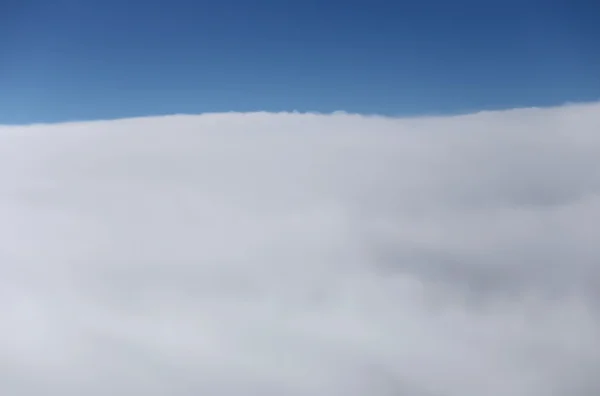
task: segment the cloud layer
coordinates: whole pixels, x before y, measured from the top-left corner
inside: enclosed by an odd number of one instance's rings
[[[216,114],[0,128],[0,392],[4,395],[218,395],[521,396],[588,396],[600,394],[600,137],[600,104],[588,104],[546,109],[525,109],[451,117],[397,119],[341,114]]]

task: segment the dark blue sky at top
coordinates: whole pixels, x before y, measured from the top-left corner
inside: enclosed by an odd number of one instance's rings
[[[222,111],[343,111],[399,115],[442,114],[527,106],[543,106],[600,99],[600,1],[472,0],[403,1],[259,0],[168,0],[0,0],[0,124],[98,119],[177,113],[196,113]]]

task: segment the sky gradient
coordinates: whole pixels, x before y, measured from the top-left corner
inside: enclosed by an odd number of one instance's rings
[[[165,114],[234,111],[342,111],[396,115],[450,114],[502,108],[557,105],[569,102],[586,102],[600,99],[599,3],[591,1],[410,1],[233,1],[149,0],[142,2],[79,0],[3,0],[0,4],[0,124],[102,119]]]

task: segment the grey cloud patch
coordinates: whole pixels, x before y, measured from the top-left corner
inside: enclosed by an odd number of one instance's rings
[[[394,223],[398,230],[372,232],[378,236],[372,237],[372,249],[379,258],[378,263],[388,271],[409,272],[419,276],[450,282],[479,295],[502,294],[516,297],[532,292],[540,293],[548,297],[564,295],[576,295],[595,305],[600,304],[600,267],[598,263],[599,250],[596,241],[598,226],[595,219],[600,218],[600,201],[593,197],[574,204],[547,208],[531,207],[497,210],[476,210],[446,218],[442,215],[431,216],[420,222],[408,222],[408,228]],[[422,235],[425,231],[432,235]]]
[[[600,391],[600,244],[600,105],[592,104],[545,109],[526,109],[452,117],[397,119],[340,114],[215,114],[37,126],[0,128],[0,392],[9,395],[59,394],[184,396],[202,393],[217,395],[405,395],[412,396],[526,395],[587,396]]]

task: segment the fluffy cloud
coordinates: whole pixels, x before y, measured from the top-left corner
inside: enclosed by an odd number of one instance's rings
[[[600,394],[600,158],[600,104],[588,104],[546,109],[524,109],[450,117],[399,119],[341,114],[215,114],[0,128],[0,393],[7,395],[226,395],[584,396]]]

